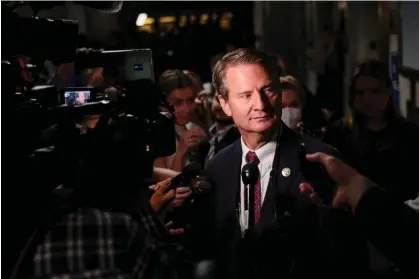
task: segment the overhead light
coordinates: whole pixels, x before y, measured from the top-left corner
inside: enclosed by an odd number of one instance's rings
[[[136,26],[138,26],[139,27],[144,25],[147,19],[148,15],[145,13],[140,13],[137,18],[136,22]]]

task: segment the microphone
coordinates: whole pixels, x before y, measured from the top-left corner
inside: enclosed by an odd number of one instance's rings
[[[194,179],[198,176],[202,169],[201,165],[197,162],[191,162],[183,168],[182,172],[171,180],[171,183],[169,187],[169,190],[179,188],[177,187],[189,185],[193,179]]]
[[[254,188],[259,178],[259,170],[257,165],[249,163],[243,166],[241,174],[244,187],[244,208],[249,211],[248,226],[249,229],[254,227],[255,216],[254,207],[255,201]]]
[[[253,185],[253,186],[257,183],[259,176],[259,171],[258,167],[254,164],[250,164],[250,163],[243,166],[241,176],[242,176],[242,180],[245,185]]]

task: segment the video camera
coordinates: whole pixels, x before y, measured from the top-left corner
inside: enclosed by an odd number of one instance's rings
[[[7,187],[7,199],[12,201],[14,207],[6,226],[10,228],[7,247],[10,262],[5,264],[6,271],[12,265],[28,236],[40,217],[50,210],[51,203],[50,199],[54,189],[61,184],[73,186],[85,178],[90,173],[90,178],[106,181],[109,176],[114,177],[114,181],[128,171],[133,172],[136,179],[151,177],[154,158],[171,154],[175,152],[175,139],[174,120],[166,103],[154,84],[152,54],[151,50],[95,51],[89,54],[77,54],[78,25],[75,21],[19,17],[15,12],[16,5],[21,2],[2,2],[3,27],[2,31],[2,99],[6,116],[3,127],[5,133],[3,138],[9,152],[4,160],[8,169],[5,174],[14,182]],[[78,68],[98,66],[116,73],[115,84],[119,91],[111,96],[96,88],[60,88],[38,82],[39,86],[32,80],[47,59],[57,66],[74,62]],[[81,130],[79,125],[92,116],[98,116],[99,120],[95,128],[84,125]],[[124,158],[117,152],[118,148],[125,151],[129,158]],[[93,166],[100,172],[95,176],[88,169]],[[24,65],[24,57],[29,57],[32,65]],[[79,99],[73,104],[66,103],[66,99]],[[40,140],[41,136],[47,134],[47,144]],[[49,2],[27,2],[31,6]],[[32,77],[28,79],[24,76],[26,72],[30,72]],[[119,190],[120,184],[114,183],[114,187]],[[164,113],[160,111],[161,106],[166,108]],[[131,168],[125,171],[123,167]]]
[[[17,164],[29,157],[37,162],[36,158],[47,158],[45,151],[39,152],[38,148],[45,147],[39,139],[45,128],[52,126],[52,140],[49,142],[61,151],[72,146],[71,150],[75,151],[74,143],[85,144],[87,142],[75,140],[82,133],[74,127],[88,116],[103,116],[114,122],[129,122],[130,129],[135,129],[140,132],[138,139],[138,160],[142,161],[142,167],[138,171],[138,178],[151,177],[154,158],[172,155],[175,151],[175,140],[174,119],[164,97],[155,87],[152,54],[151,49],[136,49],[107,51],[103,50],[77,54],[78,22],[66,20],[53,20],[34,17],[28,18],[19,17],[14,11],[15,6],[7,6],[2,3],[5,26],[3,34],[2,57],[2,68],[4,76],[3,99],[9,108],[11,119],[12,148],[20,154],[14,158]],[[47,59],[56,64],[73,63],[78,70],[100,67],[113,74],[113,83],[118,89],[116,93],[106,94],[97,88],[83,87],[60,88],[50,85],[36,86],[24,78],[22,72],[31,71],[35,76],[38,66],[43,64]],[[21,56],[30,57],[34,66],[22,65]],[[66,161],[61,152],[59,162]],[[89,128],[86,132],[90,133],[95,129]],[[161,107],[168,112],[160,112]],[[78,152],[73,155],[84,156]],[[88,152],[89,148],[80,148]],[[106,153],[106,147],[101,151]]]

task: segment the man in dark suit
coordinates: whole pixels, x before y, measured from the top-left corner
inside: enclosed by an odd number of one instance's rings
[[[322,152],[337,155],[334,149],[313,138],[300,136],[289,129],[281,121],[281,92],[278,76],[280,72],[274,60],[263,53],[249,49],[238,49],[224,56],[214,68],[213,83],[218,94],[223,111],[232,118],[242,137],[218,153],[207,165],[206,174],[212,183],[214,191],[211,196],[198,212],[203,223],[196,225],[202,229],[200,236],[210,254],[204,254],[205,247],[201,247],[201,256],[216,258],[221,278],[306,278],[314,276],[331,277],[338,271],[351,277],[361,274],[357,260],[364,258],[359,254],[354,258],[354,254],[362,244],[355,245],[347,239],[356,239],[348,214],[343,211],[320,208],[310,202],[308,198],[300,193],[299,184],[305,180],[300,168],[299,151],[301,140],[305,143],[307,152]],[[259,179],[254,188],[255,204],[248,207],[254,207],[254,229],[249,230],[248,210],[245,210],[246,197],[240,173],[242,168],[247,163],[256,164],[259,170]]]

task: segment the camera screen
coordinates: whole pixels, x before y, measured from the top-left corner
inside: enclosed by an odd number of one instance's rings
[[[91,97],[91,92],[89,91],[67,91],[65,92],[64,93],[64,100],[66,105],[80,105],[84,104],[89,101],[89,100]]]
[[[134,70],[138,71],[142,71],[143,69],[143,64],[135,64],[134,66]]]

